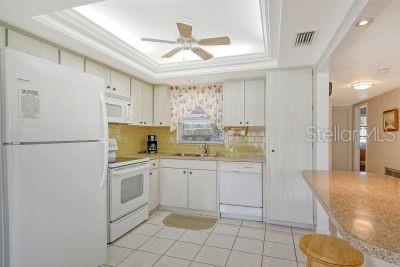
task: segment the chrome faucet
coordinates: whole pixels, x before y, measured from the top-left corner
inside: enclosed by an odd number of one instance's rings
[[[198,148],[202,148],[204,151],[204,155],[208,155],[208,145],[206,141],[204,144],[205,145],[203,145]]]

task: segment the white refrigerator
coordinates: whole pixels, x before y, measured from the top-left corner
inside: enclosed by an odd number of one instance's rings
[[[2,143],[1,150],[2,160],[1,199],[2,243],[1,247],[3,267],[93,267],[101,265],[105,260],[107,251],[106,200],[106,190],[107,160],[108,152],[107,139],[108,135],[104,102],[104,81],[99,78],[6,48],[1,50],[0,58],[1,136]]]

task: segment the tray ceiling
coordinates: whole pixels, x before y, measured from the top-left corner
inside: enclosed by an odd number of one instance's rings
[[[176,22],[181,21],[186,22],[189,17],[192,21],[194,37],[199,39],[228,35],[231,39],[231,46],[209,46],[203,48],[214,55],[216,59],[220,58],[261,53],[265,55],[268,50],[268,45],[264,37],[262,12],[259,0],[204,0],[200,1],[196,0],[161,0],[137,0],[133,1],[119,0],[109,0],[74,8],[74,10],[92,22],[134,48],[156,63],[161,64],[192,61],[201,61],[197,56],[189,52],[181,52],[169,59],[160,57],[177,46],[173,44],[143,42],[139,38],[146,37],[170,40],[175,40],[179,37]]]

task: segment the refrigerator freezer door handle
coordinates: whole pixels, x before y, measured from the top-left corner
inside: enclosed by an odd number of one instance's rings
[[[100,92],[100,101],[102,114],[103,130],[103,142],[102,142],[104,146],[103,168],[102,179],[100,185],[101,190],[105,187],[105,183],[107,178],[108,162],[108,125],[106,107],[105,97],[104,92]]]
[[[108,164],[108,141],[103,141],[101,142],[104,146],[103,154],[104,152],[103,159],[103,165],[102,176],[101,180],[100,187],[102,190],[105,186],[105,183],[107,178]]]
[[[100,101],[102,114],[103,130],[103,135],[102,140],[108,140],[108,125],[107,114],[105,98],[104,92],[101,92],[100,95]]]

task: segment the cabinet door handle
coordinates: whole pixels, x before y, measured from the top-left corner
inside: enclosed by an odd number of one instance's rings
[[[241,120],[239,123],[242,124]]]
[[[183,174],[186,174],[186,171],[183,171]]]
[[[146,124],[146,121],[144,121],[143,124]]]
[[[114,91],[118,90],[116,88],[112,88],[113,92]]]
[[[161,125],[164,123],[160,122],[160,126]]]
[[[272,152],[275,152],[275,149],[272,149]]]
[[[192,174],[192,171],[190,171],[189,174]]]
[[[154,173],[150,172],[149,175],[152,175]]]
[[[140,121],[140,124],[142,124],[142,121]]]
[[[249,122],[246,122],[246,124],[249,124]]]
[[[155,166],[157,164],[154,163],[151,165]]]

